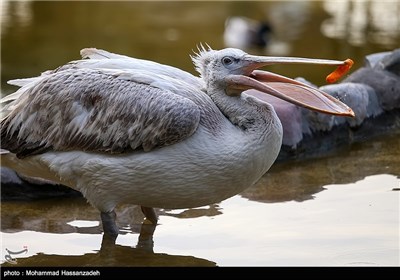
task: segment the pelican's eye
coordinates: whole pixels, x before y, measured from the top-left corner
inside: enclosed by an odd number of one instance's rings
[[[222,63],[226,66],[231,65],[233,63],[234,59],[232,57],[226,56],[222,58]]]

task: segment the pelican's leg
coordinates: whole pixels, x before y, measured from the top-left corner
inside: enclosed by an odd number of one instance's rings
[[[141,226],[140,234],[136,248],[139,249],[143,250],[147,252],[153,252],[154,243],[153,239],[153,235],[156,227],[157,225],[153,223],[147,223],[143,222]]]
[[[158,220],[157,216],[153,208],[149,207],[147,207],[141,206],[141,209],[146,218],[153,224],[156,225]]]
[[[104,234],[109,236],[116,237],[117,237],[118,233],[119,233],[119,229],[116,224],[116,214],[114,210],[113,211],[107,212],[101,212],[101,217],[103,228]]]

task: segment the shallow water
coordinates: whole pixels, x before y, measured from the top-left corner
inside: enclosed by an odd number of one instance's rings
[[[399,234],[400,166],[398,162],[400,155],[400,144],[397,135],[354,145],[330,157],[295,163],[278,163],[255,185],[241,194],[215,205],[195,209],[175,210],[159,210],[160,220],[151,238],[152,226],[147,224],[141,228],[143,217],[138,207],[125,205],[118,208],[118,222],[122,232],[114,245],[102,241],[99,213],[82,199],[57,199],[29,202],[3,202],[1,206],[2,230],[1,234],[3,243],[2,260],[4,266],[157,266],[299,266],[396,266],[400,264]],[[15,252],[25,248],[28,252],[13,256],[18,260],[15,264],[5,263],[6,249]]]
[[[305,161],[278,163],[254,186],[239,195],[215,205],[195,209],[173,210],[159,209],[160,220],[156,229],[147,224],[142,226],[143,216],[137,207],[126,205],[118,208],[118,223],[123,232],[114,245],[104,240],[99,223],[99,213],[82,199],[56,199],[27,202],[1,202],[1,266],[262,266],[398,266],[400,250],[399,238],[400,132],[392,134],[342,148],[327,157]],[[80,48],[95,47],[170,64],[194,72],[188,56],[199,42],[206,42],[215,48],[224,48],[222,34],[226,17],[240,14],[258,19],[267,18],[277,26],[275,31],[278,49],[253,49],[248,52],[296,56],[336,58],[353,58],[356,62],[355,68],[362,66],[362,58],[369,53],[390,50],[400,45],[400,1],[342,2],[333,8],[331,2],[222,2],[173,3],[105,2],[17,2],[3,1],[1,42],[2,66],[2,92],[6,94],[12,91],[12,87],[5,84],[8,79],[33,76],[78,57]],[[322,84],[325,74],[321,75],[321,68],[273,67],[272,70],[288,76],[303,76],[316,84]],[[346,23],[342,15],[351,15]],[[17,255],[8,252],[24,251]]]

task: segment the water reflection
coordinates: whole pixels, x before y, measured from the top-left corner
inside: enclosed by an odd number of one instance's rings
[[[218,204],[214,204],[206,207],[201,207],[193,209],[177,210],[160,210],[160,214],[167,216],[174,217],[182,219],[190,218],[203,217],[208,216],[206,217],[211,217],[215,216],[220,215],[223,213],[221,208]]]
[[[3,212],[1,223],[2,228],[2,232],[10,233],[28,230],[47,233],[69,233],[98,234],[102,233],[102,228],[100,224],[100,215],[97,209],[91,206],[82,198],[71,198],[69,199],[56,199],[38,200],[26,203],[18,201],[2,202],[1,208]],[[117,209],[118,223],[119,227],[123,229],[122,234],[129,232],[132,233],[139,233],[144,217],[139,207],[128,205],[122,205]],[[85,221],[86,226],[76,226],[76,221]]]
[[[255,186],[248,189],[241,194],[242,196],[252,200],[263,202],[279,202],[291,200],[302,201],[314,198],[313,194],[324,190],[324,186],[328,184],[344,184],[358,181],[368,176],[378,174],[392,174],[396,176],[400,176],[400,145],[399,136],[400,131],[393,131],[393,134],[373,140],[355,144],[350,147],[344,147],[342,150],[336,151],[334,156],[304,161],[280,163],[276,163],[269,172],[265,174]]]
[[[139,207],[135,206],[121,206],[117,208],[118,224],[122,230],[116,240],[103,235],[98,211],[89,205],[81,198],[73,199],[54,199],[43,201],[25,202],[2,202],[2,217],[1,221],[2,237],[6,249],[18,248],[22,242],[28,250],[28,254],[14,256],[18,261],[14,264],[6,262],[2,257],[4,266],[113,266],[215,266],[214,262],[192,256],[178,255],[173,255],[162,253],[155,253],[153,249],[154,245],[153,237],[156,226],[143,220],[144,218]],[[137,234],[137,244],[131,244]],[[190,213],[192,209],[188,209],[186,213]]]
[[[152,234],[155,226],[149,225],[143,225],[143,229],[139,236],[138,241],[136,246],[122,246],[114,243],[114,240],[107,239],[103,236],[100,249],[92,250],[81,255],[76,255],[69,253],[60,254],[59,252],[55,254],[44,251],[36,253],[26,258],[24,255],[15,256],[16,263],[3,262],[2,266],[7,267],[16,267],[20,266],[25,267],[33,266],[60,267],[66,267],[70,266],[75,267],[122,267],[126,266],[131,267],[140,266],[138,267],[161,266],[171,266],[175,267],[184,266],[216,266],[214,262],[205,259],[182,255],[174,255],[162,253],[154,253],[153,249]],[[71,242],[86,242],[88,238],[93,239],[93,237],[88,237],[84,234],[69,236]],[[43,240],[48,239],[53,242],[57,241],[53,238],[49,238],[46,234],[36,234],[36,238]],[[65,243],[65,237],[62,236],[57,244],[61,244]],[[61,245],[52,245],[56,247]],[[24,241],[29,242],[29,239]]]
[[[25,27],[30,25],[32,20],[31,4],[29,0],[21,1],[16,1],[5,0],[2,1],[1,16],[1,23],[3,28],[10,27],[14,24],[20,27]]]
[[[332,17],[324,21],[321,27],[322,32],[328,37],[338,39],[347,40],[351,45],[362,46],[368,43],[368,41],[378,44],[390,46],[397,49],[400,38],[400,2],[395,0],[381,0],[359,1],[348,0],[346,1],[324,1],[324,8]]]
[[[6,262],[1,265],[7,267],[16,267],[20,266],[25,267],[33,266],[60,267],[69,267],[67,266],[79,267],[83,266],[88,267],[101,267],[114,266],[118,267],[125,266],[131,267],[140,266],[171,266],[175,267],[182,266],[216,266],[214,262],[204,259],[191,256],[172,255],[163,253],[155,253],[148,249],[141,247],[140,241],[137,247],[122,246],[104,239],[100,248],[97,252],[86,253],[82,255],[76,256],[68,254],[63,255],[59,254],[39,253],[27,258],[23,257],[17,258],[15,264],[11,264]],[[43,234],[37,238],[47,238]],[[80,240],[86,236],[79,236]]]

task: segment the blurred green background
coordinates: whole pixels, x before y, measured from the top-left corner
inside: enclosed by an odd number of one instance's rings
[[[224,38],[225,22],[230,17],[243,16],[259,21],[266,21],[272,28],[272,39],[266,48],[252,48],[245,51],[256,54],[329,58],[334,59],[344,59],[349,57],[356,61],[355,69],[362,65],[364,56],[371,53],[385,51],[400,47],[400,0],[352,1],[348,0],[338,1],[221,1],[217,2],[203,1],[150,1],[146,2],[134,1],[15,1],[1,0],[1,89],[3,94],[9,94],[15,88],[6,84],[6,80],[37,75],[44,71],[79,58],[79,50],[86,47],[102,48],[112,52],[153,60],[178,67],[191,72],[195,73],[189,56],[199,43],[207,43],[215,49],[225,48]],[[300,66],[272,66],[269,70],[293,77],[302,76],[319,85],[324,84],[324,78],[332,69],[298,65]]]

